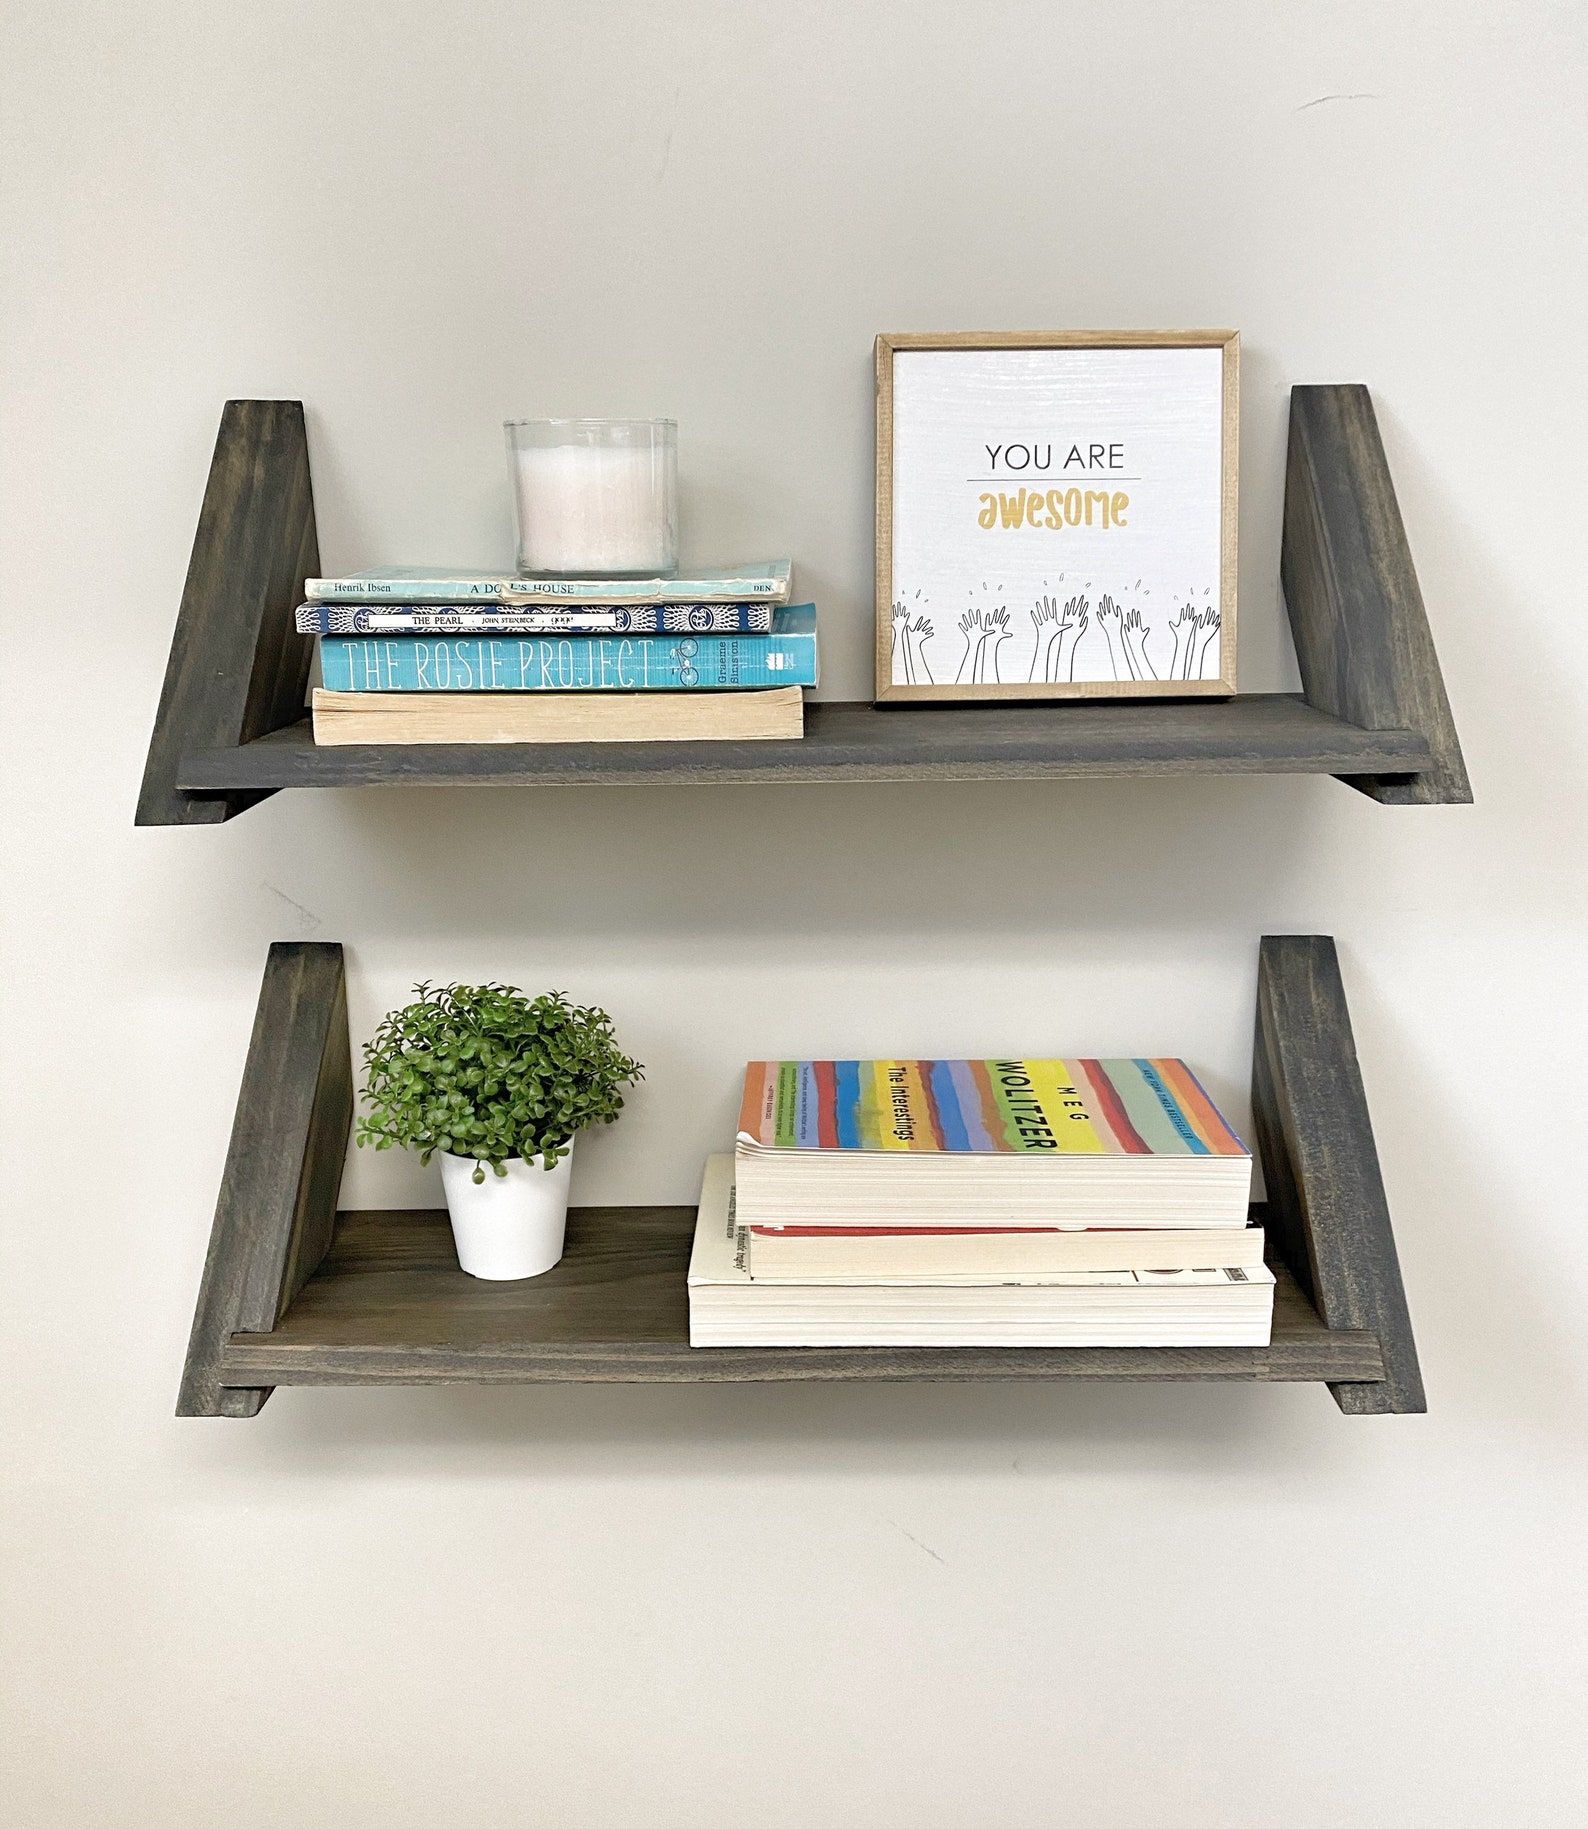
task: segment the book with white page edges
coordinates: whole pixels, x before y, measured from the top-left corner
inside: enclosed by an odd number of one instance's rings
[[[747,1264],[753,1281],[814,1284],[1042,1282],[1071,1273],[1239,1268],[1254,1269],[1265,1261],[1263,1228],[1249,1225],[1188,1230],[1101,1228],[1096,1229],[951,1227],[791,1228],[747,1227]]]
[[[717,1154],[707,1161],[688,1274],[690,1344],[695,1347],[732,1346],[1264,1346],[1270,1339],[1275,1278],[1266,1267],[1076,1273],[1052,1276],[1039,1284],[994,1281],[967,1285],[803,1285],[756,1283],[749,1272],[749,1240],[735,1213],[733,1158]]]

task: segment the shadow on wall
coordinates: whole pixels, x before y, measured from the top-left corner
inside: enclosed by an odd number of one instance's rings
[[[170,1445],[185,1461],[252,1484],[262,1475],[307,1489],[349,1477],[412,1483],[412,1449],[425,1450],[428,1479],[496,1487],[506,1478],[587,1480],[610,1470],[627,1482],[717,1475],[757,1484],[812,1476],[870,1482],[880,1475],[928,1471],[934,1480],[1090,1478],[1113,1485],[1139,1468],[1144,1477],[1228,1478],[1257,1485],[1297,1472],[1298,1429],[1305,1429],[1307,1478],[1406,1449],[1396,1434],[1422,1418],[1345,1419],[1322,1386],[1076,1384],[1036,1387],[996,1384],[905,1386],[476,1387],[456,1390],[278,1390],[259,1416],[244,1423],[184,1424]]]
[[[1332,782],[1255,782],[1182,778],[1160,781],[660,789],[372,790],[333,797],[334,847],[359,885],[363,932],[418,931],[455,922],[465,901],[471,932],[520,936],[570,930],[588,936],[774,934],[784,928],[863,939],[876,933],[1046,935],[1064,931],[1230,929],[1232,904],[1281,900],[1307,858],[1309,820],[1295,816],[1295,797],[1351,792]],[[291,815],[307,812],[300,794]]]

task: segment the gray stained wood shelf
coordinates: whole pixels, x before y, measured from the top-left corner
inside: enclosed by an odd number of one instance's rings
[[[818,702],[807,707],[806,734],[801,740],[480,746],[451,745],[315,747],[307,719],[240,746],[189,755],[181,765],[178,788],[193,794],[310,786],[443,785],[654,784],[1019,779],[1212,773],[1374,774],[1409,779],[1432,762],[1427,740],[1408,730],[1364,731],[1287,695],[1254,695],[1223,701],[1130,705],[1081,702],[1060,707],[1010,706],[879,708],[868,703]]]
[[[679,784],[1065,778],[1203,773],[1328,774],[1386,803],[1464,802],[1472,798],[1407,540],[1367,389],[1345,384],[1292,389],[1280,571],[1304,690],[1301,695],[1241,695],[1227,701],[875,708],[865,703],[813,703],[803,742],[591,745],[365,746],[317,749],[302,711],[314,643],[294,630],[292,613],[319,561],[303,407],[296,401],[229,401],[222,417],[137,806],[140,825],[220,822],[282,788],[388,785]]]
[[[1268,1348],[708,1348],[690,1348],[685,1277],[695,1216],[693,1207],[644,1207],[571,1210],[567,1254],[553,1272],[522,1283],[492,1285],[459,1270],[445,1211],[345,1211],[323,1261],[272,1331],[232,1336],[225,1357],[228,1373],[266,1384],[352,1384],[522,1381],[583,1382],[959,1381],[984,1379],[1193,1377],[1271,1381],[1380,1380],[1384,1366],[1377,1336],[1366,1330],[1329,1330],[1288,1272],[1280,1265],[1273,1342]]]
[[[337,1212],[337,1191],[352,1118],[353,1092],[341,947],[308,941],[273,945],[267,962],[177,1405],[179,1415],[254,1415],[276,1385],[384,1385],[489,1382],[638,1382],[931,1381],[1129,1378],[1326,1382],[1347,1414],[1410,1412],[1425,1408],[1418,1364],[1333,942],[1321,936],[1273,936],[1261,942],[1252,1100],[1269,1201],[1261,1210],[1279,1283],[1272,1343],[1266,1348],[690,1348],[685,1273],[694,1211],[678,1206],[575,1210],[565,1260],[546,1277],[512,1285],[477,1282],[457,1269],[444,1212]]]

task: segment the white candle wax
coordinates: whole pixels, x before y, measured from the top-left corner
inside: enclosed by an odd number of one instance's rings
[[[514,453],[520,536],[519,564],[522,571],[595,575],[611,573],[668,573],[676,566],[676,535],[673,504],[672,451],[619,445],[556,444],[518,447]]]

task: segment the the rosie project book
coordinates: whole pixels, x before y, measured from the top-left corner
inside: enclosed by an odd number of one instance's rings
[[[1250,1195],[1251,1156],[1184,1062],[1171,1057],[1105,1059],[761,1061],[747,1068],[736,1151],[739,1222],[746,1225],[974,1225],[1089,1227],[1245,1225]]]
[[[498,637],[322,636],[319,646],[324,687],[345,692],[590,691],[704,690],[815,685],[819,681],[815,607],[808,604],[777,608],[769,634]]]

